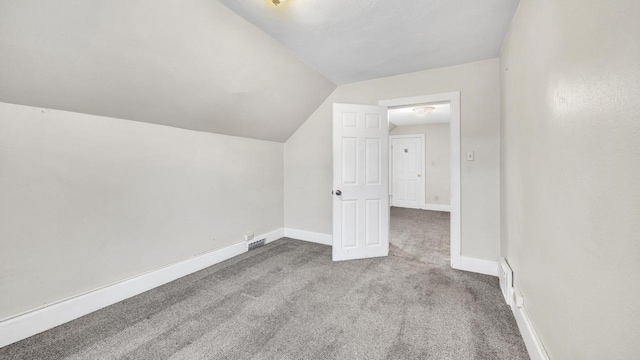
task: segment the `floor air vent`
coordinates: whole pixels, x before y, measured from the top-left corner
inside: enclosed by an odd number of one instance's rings
[[[265,245],[266,243],[266,238],[258,240],[252,240],[252,241],[248,243],[248,249],[249,251],[254,249]]]
[[[511,306],[513,297],[512,295],[513,287],[513,274],[512,270],[507,262],[505,258],[500,258],[499,269],[499,279],[501,290],[507,304]]]

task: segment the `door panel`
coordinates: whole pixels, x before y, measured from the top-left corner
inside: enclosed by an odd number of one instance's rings
[[[357,205],[358,205],[356,200],[345,200],[341,202],[342,214],[342,243],[345,248],[357,248],[358,244],[357,230],[358,226]]]
[[[387,110],[383,107],[346,104],[334,104],[334,120],[333,139],[334,149],[333,246],[333,261],[382,256],[387,256],[388,252],[389,221],[388,130]]]
[[[365,161],[366,167],[366,185],[380,185],[381,183],[382,176],[381,172],[382,168],[381,164],[382,160],[382,151],[381,140],[377,138],[367,138],[365,141],[366,153],[366,157]]]
[[[422,137],[412,137],[408,135],[397,138],[392,138],[392,195],[392,205],[398,207],[417,208],[421,208],[424,202],[424,194],[422,173],[424,150]]]
[[[366,243],[368,246],[375,245],[381,245],[381,234],[382,212],[381,201],[376,199],[366,200]]]
[[[342,138],[342,184],[346,184],[353,185],[357,184],[358,161],[357,156],[357,138]]]

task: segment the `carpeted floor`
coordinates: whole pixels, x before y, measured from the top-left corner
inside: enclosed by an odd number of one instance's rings
[[[525,347],[509,308],[502,299],[497,278],[453,270],[449,266],[449,213],[392,208],[390,257],[332,263],[330,247],[291,239],[283,239],[25,340],[0,349],[0,359],[341,359],[528,359]]]

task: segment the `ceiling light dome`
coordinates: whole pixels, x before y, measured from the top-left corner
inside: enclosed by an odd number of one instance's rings
[[[435,110],[435,108],[431,106],[420,106],[422,107],[417,107],[412,109],[414,112],[421,116],[425,116],[431,113]]]

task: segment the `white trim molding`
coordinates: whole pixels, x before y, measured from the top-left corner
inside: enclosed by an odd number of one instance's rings
[[[331,234],[319,233],[295,229],[285,228],[284,232],[285,236],[289,238],[322,244],[331,246],[333,243],[333,238]]]
[[[253,241],[256,239],[261,239],[265,238],[266,239],[265,243],[269,243],[280,239],[284,237],[285,237],[285,228],[281,228],[259,236],[254,236],[254,240],[251,241]]]
[[[232,245],[193,257],[89,292],[48,305],[0,322],[0,348],[37,334],[113,304],[170,282],[247,252],[247,242],[243,241]],[[266,242],[272,242],[284,237],[284,229],[279,229],[253,238],[259,239],[266,238]]]
[[[438,204],[426,204],[426,203],[422,205],[421,209],[424,210],[436,211],[447,212],[451,212],[451,207],[450,205]]]
[[[499,263],[495,261],[491,261],[487,260],[461,256],[460,259],[460,266],[455,268],[461,270],[488,275],[495,276],[497,277],[499,274]]]
[[[549,357],[542,344],[524,307],[518,307],[512,299],[511,304],[512,302],[511,308],[517,323],[517,324],[531,360],[549,360]]]

